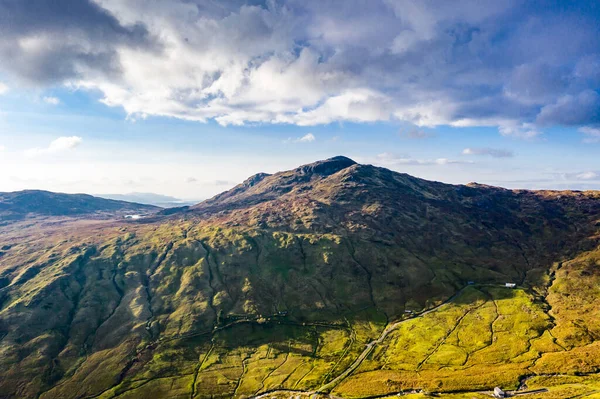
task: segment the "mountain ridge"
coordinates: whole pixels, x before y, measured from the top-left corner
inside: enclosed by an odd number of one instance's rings
[[[58,193],[42,190],[23,190],[12,192],[0,192],[0,218],[7,220],[19,220],[29,215],[46,216],[82,216],[118,214],[122,216],[128,213],[149,213],[158,211],[160,207],[123,201],[106,199],[86,194],[72,194]]]
[[[304,165],[297,168],[272,174],[264,173],[255,174],[233,188],[194,205],[188,209],[193,210],[211,209],[216,205],[221,205],[231,202],[240,196],[250,191],[253,196],[258,190],[258,194],[269,194],[262,198],[256,198],[247,204],[276,199],[279,195],[283,195],[300,185],[315,180],[322,180],[347,169],[347,180],[366,178],[375,171],[399,178],[409,187],[416,189],[427,185],[458,190],[464,189],[499,190],[516,193],[535,193],[548,196],[552,195],[586,193],[593,195],[600,192],[600,190],[560,190],[538,189],[510,189],[502,187],[472,182],[465,184],[451,184],[419,178],[405,173],[393,171],[388,169],[367,164],[359,164],[344,156],[338,156]],[[320,173],[323,169],[326,173]]]

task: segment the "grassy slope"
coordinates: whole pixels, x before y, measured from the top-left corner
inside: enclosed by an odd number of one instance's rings
[[[13,381],[27,381],[18,393],[24,397],[53,386],[41,398],[86,396],[115,397],[157,397],[157,392],[182,397],[194,397],[248,395],[279,388],[302,390],[315,389],[342,372],[385,327],[387,315],[371,306],[365,282],[351,290],[336,286],[339,277],[326,281],[316,270],[328,273],[324,256],[340,240],[334,236],[272,234],[267,240],[265,232],[226,230],[180,223],[168,226],[144,226],[132,232],[119,227],[91,231],[84,243],[74,244],[68,234],[38,249],[28,243],[14,246],[4,255],[30,259],[16,279],[19,291],[3,300],[3,363],[14,364],[2,378],[3,389],[13,389]],[[485,285],[469,286],[458,298],[431,313],[402,323],[363,363],[359,369],[335,389],[336,396],[355,397],[414,389],[449,391],[518,386],[521,375],[592,373],[600,366],[600,355],[597,351],[593,305],[600,276],[596,271],[599,252],[590,251],[571,261],[555,265],[547,274],[535,278],[547,284],[512,290]],[[397,296],[397,306],[386,305],[398,318],[405,308],[416,310],[439,303],[443,295],[419,302],[419,290],[406,299]],[[280,251],[294,251],[300,239],[303,243],[311,279],[301,279],[304,262],[282,268]],[[231,317],[220,324],[227,328],[211,332],[221,306],[231,315],[246,315],[240,320]],[[298,289],[279,295],[270,291],[284,283]],[[8,326],[26,324],[22,317],[37,319],[25,332]],[[244,263],[255,263],[255,269],[239,270]],[[65,318],[69,323],[68,331],[57,327]],[[234,281],[241,288],[233,299]],[[91,245],[99,238],[105,240],[102,246]],[[277,315],[280,310],[291,311],[287,317]],[[330,255],[344,258],[339,248]],[[376,301],[385,296],[375,290]],[[83,258],[87,267],[77,270]],[[429,280],[423,280],[422,286],[431,287]],[[260,245],[260,254],[252,244]]]

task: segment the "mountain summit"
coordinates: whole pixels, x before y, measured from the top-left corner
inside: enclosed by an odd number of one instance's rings
[[[351,159],[344,156],[337,156],[328,159],[301,166],[294,170],[299,174],[328,176],[356,164],[356,162]]]
[[[474,237],[483,234],[482,230],[512,223],[521,225],[524,212],[542,218],[551,216],[549,223],[557,223],[557,219],[575,215],[566,208],[591,206],[594,196],[581,193],[567,193],[502,189],[481,185],[453,185],[429,181],[375,166],[358,164],[349,158],[340,156],[269,175],[264,173],[253,176],[232,189],[191,207],[191,214],[197,214],[230,226],[259,226],[294,231],[310,230],[343,232],[349,230],[369,230],[376,235],[423,234],[422,228],[426,226],[428,232],[438,229],[439,234],[448,229],[452,231],[463,230],[461,235]],[[456,234],[448,233],[447,238],[452,238]],[[546,215],[550,208],[555,211]]]
[[[297,193],[308,189],[311,184],[324,179],[358,163],[344,156],[338,156],[332,158],[301,166],[293,170],[277,173],[272,175],[264,173],[254,175],[232,189],[194,206],[190,209],[203,212],[212,212],[238,208],[252,205],[280,198],[282,195],[292,192]]]

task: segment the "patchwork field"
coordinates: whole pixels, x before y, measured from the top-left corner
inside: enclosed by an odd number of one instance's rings
[[[153,350],[153,355],[136,376],[97,397],[102,398],[152,398],[156,392],[164,392],[175,398],[202,397],[253,397],[265,392],[284,391],[272,395],[284,397],[302,396],[319,391],[326,397],[329,390],[333,396],[356,398],[405,393],[407,398],[425,398],[433,391],[446,398],[489,398],[487,391],[498,385],[507,390],[531,390],[545,388],[549,391],[527,396],[531,398],[600,397],[600,377],[580,375],[595,372],[600,366],[600,346],[592,342],[577,346],[568,345],[573,333],[565,335],[563,325],[555,320],[556,313],[543,298],[521,288],[513,289],[489,285],[473,285],[466,287],[451,301],[421,315],[411,316],[392,324],[392,330],[369,354],[349,377],[324,390],[324,386],[347,369],[364,350],[368,343],[377,339],[388,325],[383,315],[367,310],[358,315],[348,315],[342,325],[292,325],[283,320],[239,323],[214,333],[187,339],[166,340]],[[549,292],[555,292],[560,284],[569,284],[566,270],[561,270]],[[556,306],[559,296],[550,294],[549,298]]]

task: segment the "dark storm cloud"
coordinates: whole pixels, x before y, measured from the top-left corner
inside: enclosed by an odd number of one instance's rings
[[[600,123],[600,95],[595,90],[587,90],[575,95],[567,95],[559,98],[556,103],[550,104],[543,107],[537,118],[537,122],[544,125],[548,125],[557,124],[569,126],[577,126],[587,124],[595,125]]]
[[[0,50],[2,68],[32,82],[59,82],[77,78],[83,86],[103,91],[106,104],[123,106],[129,114],[156,114],[195,120],[215,119],[221,124],[240,124],[252,122],[316,124],[347,120],[362,122],[397,119],[421,126],[448,124],[458,126],[498,126],[503,134],[529,138],[539,133],[536,128],[554,125],[599,127],[600,121],[600,5],[597,1],[451,0],[315,0],[259,1],[159,0],[34,1],[0,0],[1,29]]]
[[[144,25],[139,23],[124,27],[113,15],[90,0],[0,0],[0,62],[2,67],[26,80],[36,83],[44,83],[60,81],[78,76],[83,69],[100,72],[104,74],[113,74],[119,70],[119,60],[115,51],[116,46],[143,46],[148,47],[151,43],[150,34]]]

